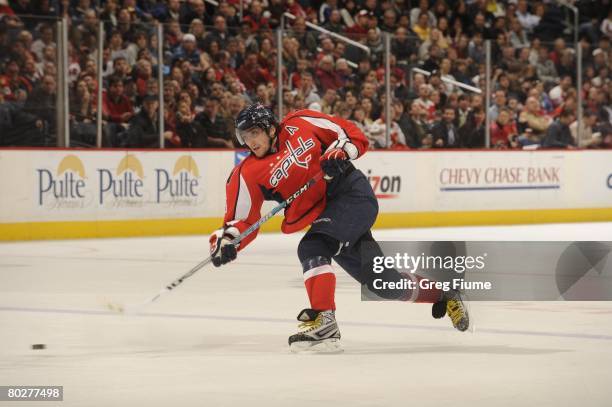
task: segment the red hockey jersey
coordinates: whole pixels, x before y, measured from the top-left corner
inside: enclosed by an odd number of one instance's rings
[[[346,140],[355,146],[358,153],[356,158],[364,154],[368,147],[368,141],[364,134],[350,121],[309,110],[300,110],[287,115],[278,128],[279,133],[276,142],[276,152],[261,158],[251,155],[234,168],[227,182],[226,189],[226,211],[224,219],[224,227],[236,227],[241,233],[258,220],[261,216],[261,205],[266,200],[283,201],[321,171],[319,158],[335,140]],[[326,182],[321,179],[295,200],[285,209],[284,218],[281,229],[285,233],[291,233],[301,230],[312,223],[324,209],[326,204]],[[240,246],[241,250],[256,237],[257,231],[242,240]]]

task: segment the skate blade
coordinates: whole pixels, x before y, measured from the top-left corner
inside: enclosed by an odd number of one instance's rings
[[[333,354],[342,353],[344,350],[341,345],[340,340],[336,338],[331,338],[318,341],[301,341],[295,342],[290,345],[290,351],[293,353],[310,353],[329,354]]]
[[[108,302],[104,305],[111,311],[115,313],[123,314],[125,311],[125,307],[122,305],[118,303],[110,302]]]
[[[464,305],[466,308],[469,318],[469,322],[468,329],[463,332],[468,332],[472,334],[476,333],[476,326],[474,316],[471,309],[470,304],[469,297],[468,299],[467,295],[463,294],[464,300]]]

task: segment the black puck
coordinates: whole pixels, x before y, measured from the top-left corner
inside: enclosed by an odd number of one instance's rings
[[[34,344],[30,347],[35,350],[39,350],[46,349],[46,345],[44,344]]]

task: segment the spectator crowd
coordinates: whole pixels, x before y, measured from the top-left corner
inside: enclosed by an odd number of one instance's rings
[[[270,107],[281,117],[293,110],[307,108],[353,120],[369,138],[373,149],[484,148],[487,116],[490,120],[490,139],[492,148],[612,148],[612,8],[609,0],[572,2],[581,11],[577,45],[574,41],[573,14],[555,1],[499,0],[243,0],[220,0],[217,6],[201,0],[0,0],[0,145],[56,145],[58,121],[58,74],[67,78],[69,91],[69,123],[72,146],[96,146],[97,114],[101,108],[103,123],[103,147],[159,147],[160,132],[168,148],[234,148],[234,118],[241,109],[256,100]],[[57,19],[68,21],[68,68],[58,73]],[[390,35],[390,137],[386,137],[385,36]],[[486,40],[491,40],[491,106],[485,106]],[[157,23],[163,24],[162,53],[158,58]],[[97,47],[99,21],[104,25],[104,48]],[[332,32],[364,45],[367,50],[338,38]],[[276,28],[284,27],[281,44],[277,43]],[[160,99],[164,106],[163,129],[159,119]],[[577,59],[581,53],[582,78],[578,78]],[[102,89],[102,104],[98,107],[97,90]],[[460,85],[481,89],[480,94]],[[309,23],[319,26],[326,31],[314,30]],[[276,98],[282,94],[282,112]],[[98,83],[98,70],[102,70],[102,83]],[[164,74],[161,89],[157,77]],[[97,66],[100,51],[103,65]],[[278,70],[279,51],[283,62]]]

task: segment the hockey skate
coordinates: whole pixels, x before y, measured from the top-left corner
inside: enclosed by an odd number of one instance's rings
[[[298,333],[290,336],[288,340],[291,352],[337,353],[342,352],[340,341],[341,336],[336,322],[334,311],[318,311],[311,309],[304,309],[298,315],[297,319],[301,322],[298,327]]]
[[[454,327],[462,333],[470,328],[470,322],[468,308],[460,292],[452,290],[444,294],[444,299],[433,304],[432,307],[432,316],[437,319],[442,318],[446,313],[451,320]]]

